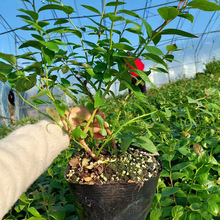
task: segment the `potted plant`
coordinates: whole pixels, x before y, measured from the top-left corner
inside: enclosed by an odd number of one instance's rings
[[[166,62],[172,62],[174,57],[171,53],[180,49],[175,45],[167,45],[165,54],[157,46],[163,35],[178,35],[195,38],[193,34],[181,30],[165,28],[168,24],[178,17],[188,20],[193,23],[193,16],[186,11],[186,9],[195,8],[212,11],[220,9],[217,4],[205,0],[179,1],[172,7],[162,7],[158,9],[158,13],[164,20],[162,24],[153,30],[148,22],[133,11],[120,8],[125,3],[117,0],[105,3],[101,12],[95,7],[88,5],[81,6],[96,14],[100,21],[88,17],[88,25],[77,27],[70,16],[75,12],[72,7],[63,5],[62,0],[46,0],[46,5],[32,0],[23,0],[28,4],[29,10],[19,9],[23,14],[18,16],[28,25],[21,28],[31,34],[31,39],[21,44],[20,48],[32,47],[32,52],[25,53],[17,56],[0,53],[0,78],[4,83],[15,91],[24,101],[44,115],[53,119],[55,123],[59,123],[61,119],[65,125],[65,130],[69,135],[77,152],[69,163],[65,176],[70,183],[70,187],[75,197],[75,205],[80,219],[145,219],[149,209],[154,194],[161,169],[161,165],[157,157],[158,153],[156,147],[151,141],[148,134],[155,130],[154,123],[149,126],[142,120],[157,114],[157,110],[151,109],[147,112],[143,112],[122,124],[118,123],[118,127],[108,123],[108,118],[102,113],[107,97],[123,106],[132,94],[145,104],[145,95],[141,93],[138,85],[142,80],[155,87],[148,77],[151,72],[155,71],[168,73],[168,66]],[[81,110],[91,111],[88,116],[78,116],[79,124],[73,129],[69,124],[71,107],[79,105],[79,94],[83,94],[87,98],[83,106],[77,106]],[[136,67],[135,62],[140,56],[147,60],[153,61],[157,64],[147,71],[132,69],[141,79],[132,84],[129,71],[131,67]],[[131,89],[131,95],[125,98],[127,99],[119,102],[110,88],[117,80],[120,84],[119,90],[123,91],[127,89]],[[65,14],[65,18],[59,18],[55,21],[41,20],[41,13],[56,10]],[[34,87],[38,90],[36,95],[26,100],[22,97],[21,92],[28,91]],[[133,47],[129,39],[125,37],[125,33],[131,33],[139,42],[137,48]],[[16,62],[19,60],[28,62],[25,67],[17,67]],[[43,104],[52,105],[44,112],[38,108]],[[66,33],[71,34],[71,41],[65,42],[64,37]],[[94,128],[98,126],[100,138],[96,138]],[[124,24],[124,28],[120,30],[116,29],[119,22]],[[103,23],[106,19],[112,24],[107,28]],[[68,105],[64,97],[68,97],[72,100],[72,104]],[[61,95],[57,95],[57,90],[63,91]],[[131,57],[126,51],[133,52]],[[111,11],[105,13],[106,8]],[[120,122],[120,113],[117,118]],[[59,78],[57,73],[62,74]]]

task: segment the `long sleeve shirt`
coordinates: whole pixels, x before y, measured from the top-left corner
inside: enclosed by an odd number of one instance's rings
[[[32,183],[49,167],[55,158],[59,155],[61,151],[68,147],[69,143],[69,137],[58,125],[52,124],[52,122],[48,120],[44,120],[32,125],[27,125],[19,128],[6,137],[0,140],[0,220],[4,216],[19,198],[23,192],[25,192]]]

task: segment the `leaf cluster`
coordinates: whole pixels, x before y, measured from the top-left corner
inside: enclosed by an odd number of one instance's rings
[[[31,34],[31,38],[20,45],[19,49],[31,48],[31,52],[26,53],[15,56],[11,54],[0,53],[0,80],[6,84],[19,94],[33,88],[37,88],[37,95],[24,101],[39,111],[39,105],[48,104],[54,107],[57,114],[52,111],[54,115],[64,116],[65,111],[70,109],[65,100],[67,96],[74,104],[78,104],[78,97],[83,94],[88,97],[88,102],[86,107],[94,112],[91,119],[84,125],[78,127],[76,131],[71,131],[70,134],[76,142],[87,137],[91,144],[94,136],[92,132],[88,133],[89,123],[95,120],[95,113],[100,109],[104,109],[105,100],[107,96],[114,96],[111,90],[111,86],[117,81],[120,83],[119,90],[124,91],[129,88],[137,99],[145,103],[145,97],[141,92],[138,86],[132,84],[129,70],[131,66],[136,67],[135,60],[141,57],[145,60],[152,60],[156,65],[147,71],[134,70],[144,81],[155,87],[148,77],[151,71],[155,71],[168,73],[168,66],[167,62],[173,62],[175,57],[171,53],[179,50],[177,45],[167,45],[165,52],[161,51],[157,46],[163,36],[170,35],[178,35],[191,38],[196,38],[196,36],[185,31],[171,28],[166,28],[168,24],[178,17],[193,22],[193,16],[187,11],[196,8],[202,10],[215,11],[220,9],[218,4],[204,0],[200,1],[194,0],[187,3],[187,1],[179,1],[178,5],[166,7],[162,7],[158,9],[158,14],[162,17],[163,21],[161,25],[155,29],[143,18],[134,12],[130,10],[121,9],[120,6],[126,3],[117,0],[109,2],[105,5],[102,12],[90,5],[81,5],[87,10],[100,16],[98,22],[89,17],[89,24],[82,27],[78,27],[72,22],[70,15],[76,12],[73,7],[56,0],[46,0],[44,5],[39,7],[34,0],[24,0],[31,9],[18,9],[22,14],[18,16],[28,25],[20,29]],[[65,18],[58,18],[54,23],[49,21],[41,20],[42,13],[49,13],[50,10],[58,11],[64,14]],[[135,141],[147,146],[153,146],[148,148],[151,152],[156,153],[153,143],[148,139],[144,138],[144,130]],[[139,40],[139,44],[137,48],[133,47],[131,40],[126,37],[128,32],[132,39],[134,35]],[[73,36],[72,42],[65,42],[63,35],[67,33]],[[129,137],[126,143],[121,143],[125,152],[132,137]],[[117,30],[117,23],[122,22],[124,26],[122,30]],[[106,140],[110,141],[123,127],[122,125],[113,137],[110,135]],[[111,23],[110,28],[103,25],[105,20]],[[145,116],[144,115],[137,119],[154,114],[147,112]],[[127,54],[127,50],[133,53],[131,57]],[[111,12],[105,13],[105,8],[108,8]],[[107,135],[104,127],[101,133]],[[51,111],[47,111],[47,116],[54,118],[49,114]],[[25,67],[17,63],[26,63]],[[92,34],[94,40],[89,40]],[[87,34],[88,37],[83,38],[82,36]],[[71,52],[66,48],[71,47]],[[56,91],[60,91],[59,96]],[[131,124],[131,120],[126,126]],[[96,141],[92,146],[96,146]],[[92,31],[87,32],[88,29]]]

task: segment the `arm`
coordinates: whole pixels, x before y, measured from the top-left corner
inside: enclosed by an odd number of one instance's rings
[[[68,147],[69,143],[69,136],[57,125],[53,124],[48,120],[44,120],[32,125],[27,125],[16,130],[0,141],[0,196],[1,194],[0,203],[0,219],[6,214],[11,207],[18,199],[22,193],[26,191],[29,186],[48,168],[54,159],[59,155],[61,151]]]

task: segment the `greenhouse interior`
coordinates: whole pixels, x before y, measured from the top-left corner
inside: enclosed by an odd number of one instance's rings
[[[0,187],[0,219],[51,220],[220,220],[220,34],[220,0],[214,0],[119,0],[8,0],[1,3],[0,16]]]

